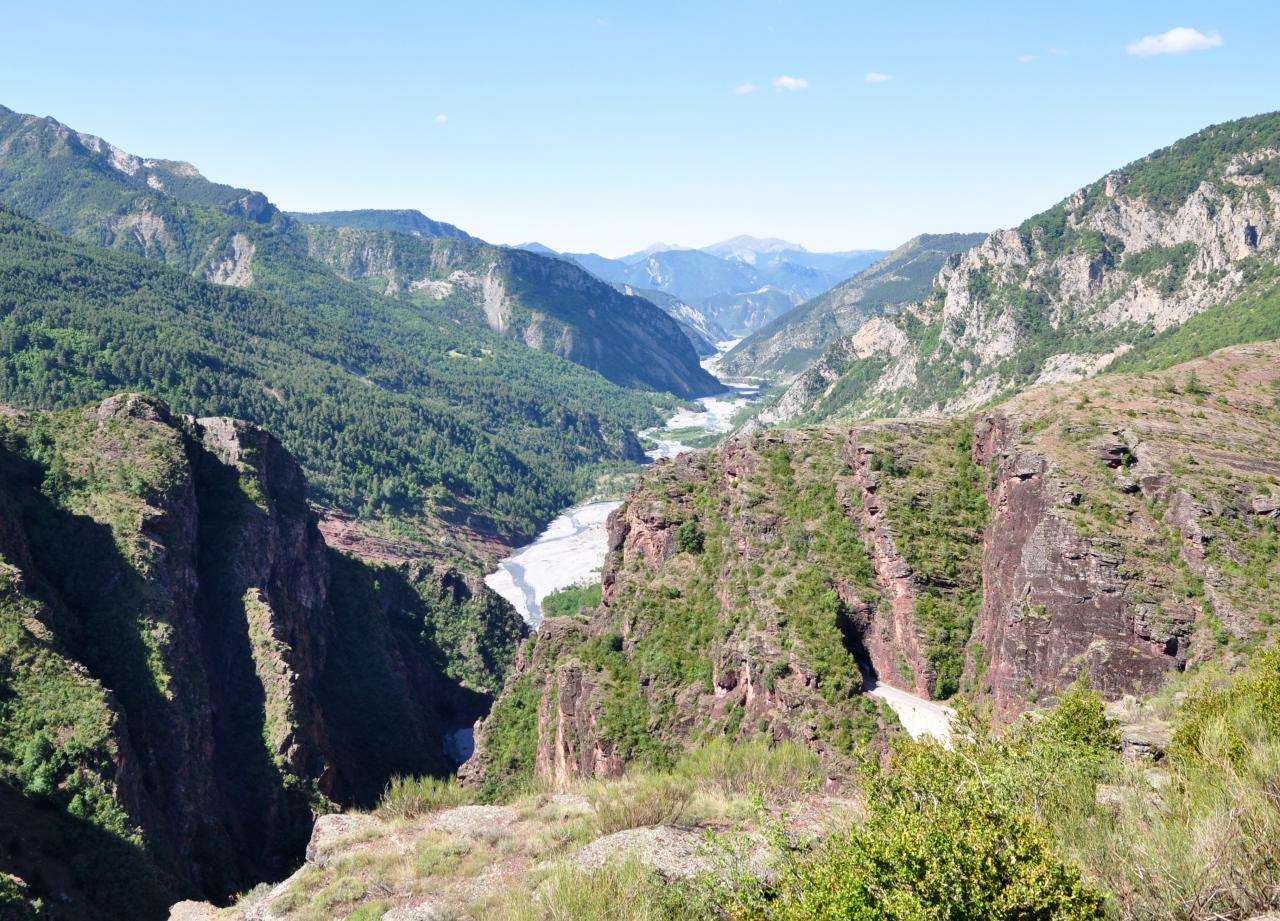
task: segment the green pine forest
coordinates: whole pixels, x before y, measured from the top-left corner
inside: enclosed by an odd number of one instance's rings
[[[585,369],[472,327],[407,322],[411,307],[399,307],[317,271],[279,274],[261,293],[211,285],[149,260],[72,241],[8,209],[0,209],[0,403],[33,408],[69,408],[127,389],[159,395],[180,412],[243,417],[276,432],[309,472],[316,500],[359,514],[398,517],[435,513],[514,541],[529,535],[590,485],[601,463],[626,460],[632,430],[658,421],[656,407],[674,398],[623,390]],[[294,305],[310,297],[319,307],[310,311]]]

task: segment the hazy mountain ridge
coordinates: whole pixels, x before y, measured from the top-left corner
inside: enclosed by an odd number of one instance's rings
[[[728,339],[729,335],[719,324],[709,319],[704,312],[693,307],[677,297],[666,292],[649,289],[636,289],[629,285],[618,283],[614,287],[626,294],[642,297],[657,305],[679,323],[700,356],[707,358],[718,353],[718,344]]]
[[[881,251],[852,251],[845,253],[813,253],[781,240],[764,240],[742,236],[703,248],[666,248],[664,243],[616,260],[593,253],[560,253],[606,281],[643,290],[659,290],[676,296],[698,310],[732,336],[747,333],[844,280],[885,254]]]
[[[476,238],[452,224],[434,220],[415,209],[360,209],[354,210],[319,212],[288,212],[289,216],[304,223],[379,231],[391,231],[419,237],[445,237],[472,240]]]

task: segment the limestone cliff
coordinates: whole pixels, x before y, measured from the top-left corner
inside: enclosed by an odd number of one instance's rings
[[[983,241],[984,234],[924,234],[909,241],[845,281],[751,333],[725,355],[719,369],[732,376],[767,376],[789,381],[807,368],[834,342],[855,332],[869,319],[914,302],[928,294],[939,268],[950,258]]]
[[[1209,335],[1185,335],[1181,358],[1203,354],[1214,347],[1280,335],[1274,308],[1280,252],[1275,215],[1280,199],[1280,116],[1271,114],[1211,127],[1102,178],[1014,229],[1000,231],[942,265],[927,296],[833,344],[762,418],[768,422],[967,410],[1030,386],[1086,379],[1117,362],[1134,369],[1153,344],[1179,335],[1179,329],[1202,314],[1215,317]]]

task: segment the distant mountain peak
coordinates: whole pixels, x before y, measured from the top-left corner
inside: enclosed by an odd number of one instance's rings
[[[537,241],[529,241],[523,243],[515,244],[512,248],[549,256],[560,256],[559,252]]]
[[[726,257],[738,257],[742,254],[747,253],[755,255],[790,251],[795,252],[809,252],[802,245],[777,238],[760,238],[748,235],[740,235],[700,248],[705,252]]]
[[[658,253],[669,252],[689,251],[695,248],[677,244],[671,244],[657,241],[642,249],[630,254],[620,257],[619,261],[627,263],[635,263],[654,255]]]

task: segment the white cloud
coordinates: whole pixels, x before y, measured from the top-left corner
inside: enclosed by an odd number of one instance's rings
[[[1221,46],[1223,42],[1222,36],[1217,32],[1203,33],[1193,28],[1179,27],[1158,35],[1148,35],[1127,45],[1126,50],[1130,55],[1147,56],[1166,54],[1180,54],[1192,51],[1212,49]]]
[[[1061,48],[1050,48],[1048,51],[1050,55],[1057,57],[1064,57],[1069,55],[1069,51]]]
[[[747,95],[755,92],[759,89],[755,84],[749,83],[745,83],[739,85],[734,88],[733,93],[737,95]]]
[[[1016,60],[1019,64],[1026,65],[1036,61],[1038,56],[1034,54],[1023,54],[1018,56]]]
[[[806,89],[809,84],[807,79],[793,76],[783,75],[776,78],[772,81],[772,86],[776,89],[794,92]]]
[[[442,124],[448,122],[448,116],[444,114],[437,114],[435,117],[435,121]]]
[[[867,83],[882,83],[887,82],[893,79],[892,76],[884,73],[872,71],[867,73],[864,78]]]

